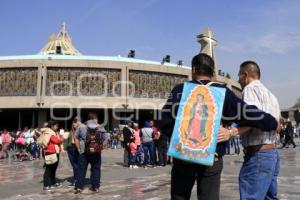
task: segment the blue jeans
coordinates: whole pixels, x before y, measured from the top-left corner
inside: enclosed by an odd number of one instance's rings
[[[67,153],[68,151],[68,155],[72,168],[73,168],[73,172],[74,184],[78,179],[79,169],[79,165],[78,160],[79,154],[75,146],[74,145],[70,147],[69,146]]]
[[[96,189],[100,187],[101,169],[101,154],[94,155],[90,155],[85,153],[81,154],[80,154],[78,158],[79,168],[79,174],[77,182],[75,184],[75,188],[78,188],[82,190],[84,186],[84,182],[88,166],[88,164],[91,164],[91,172],[90,179],[92,187],[92,188]]]
[[[136,156],[136,160],[138,164],[143,164],[144,162],[144,157],[142,153],[143,149],[142,144],[140,145],[138,145],[137,150]]]
[[[137,163],[136,158],[137,160],[137,158],[136,154],[132,155],[134,154],[130,154],[130,165],[136,165]]]
[[[239,178],[240,200],[246,200],[276,200],[278,199],[277,192],[277,178],[279,173],[280,165],[280,159],[278,153],[276,149],[270,150],[264,150],[258,151],[254,153],[250,153],[245,155],[244,162],[240,171]]]
[[[240,154],[240,141],[239,137],[235,137],[237,138],[233,138],[232,141],[234,146],[235,152],[236,154]]]
[[[113,139],[112,142],[111,148],[113,149],[113,148],[117,149],[118,147],[118,140],[117,139]]]
[[[225,153],[228,155],[230,155],[230,151],[231,145],[230,147],[231,140],[227,141],[225,145],[226,145],[225,149]]]
[[[154,143],[152,142],[146,142],[148,143],[144,143],[142,144],[144,152],[144,165],[145,165],[149,164],[154,165]],[[149,154],[150,156],[150,162],[149,159]]]
[[[30,143],[29,147],[28,145],[28,149],[29,153],[34,157],[32,158],[39,158],[40,156],[40,152],[39,154],[40,149],[36,143],[34,142],[35,143]]]

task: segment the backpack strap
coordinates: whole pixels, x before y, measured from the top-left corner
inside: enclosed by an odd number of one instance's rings
[[[221,84],[217,82],[210,82],[205,85],[207,86],[211,86],[213,84]]]
[[[151,129],[152,131],[152,137],[150,136],[148,131],[146,129],[142,129],[143,131],[141,132],[143,132],[150,138],[154,137],[153,136],[153,129]]]
[[[212,81],[206,84],[205,84],[201,81],[196,81],[202,85],[207,86],[211,86],[213,84],[221,84],[218,82],[214,82]]]

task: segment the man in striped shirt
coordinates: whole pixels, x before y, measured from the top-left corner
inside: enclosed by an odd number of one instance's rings
[[[261,131],[260,129],[252,128],[241,135],[241,141],[244,148],[245,156],[243,165],[240,171],[239,179],[240,195],[240,199],[244,200],[253,199],[257,200],[264,199],[278,199],[277,194],[277,177],[279,173],[280,163],[279,156],[276,147],[276,131]],[[280,117],[280,110],[278,100],[260,81],[260,68],[254,61],[246,61],[240,65],[239,78],[239,82],[243,89],[243,99],[247,104],[256,106],[263,111],[270,114],[279,121]]]

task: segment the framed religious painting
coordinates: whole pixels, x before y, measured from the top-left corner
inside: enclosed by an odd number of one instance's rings
[[[168,155],[175,158],[202,165],[212,166],[214,162],[218,133],[221,121],[223,105],[225,96],[225,88],[222,88],[205,85],[201,85],[192,83],[184,83],[184,87],[179,106],[177,115],[168,151]]]

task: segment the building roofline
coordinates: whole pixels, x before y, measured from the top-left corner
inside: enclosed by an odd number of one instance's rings
[[[36,55],[27,55],[7,56],[0,56],[0,61],[15,60],[79,60],[100,61],[106,61],[127,62],[136,63],[147,64],[158,65],[162,65],[170,67],[178,67],[186,69],[191,69],[191,67],[187,66],[179,66],[176,64],[170,63],[166,63],[166,62],[162,64],[161,62],[145,60],[140,59],[123,57],[119,56],[96,56],[76,55],[59,55],[55,54],[51,55],[45,54],[38,54]]]
[[[287,108],[281,109],[281,112],[286,112],[293,111],[297,111],[298,109],[299,108],[295,108],[291,107],[292,108]]]

